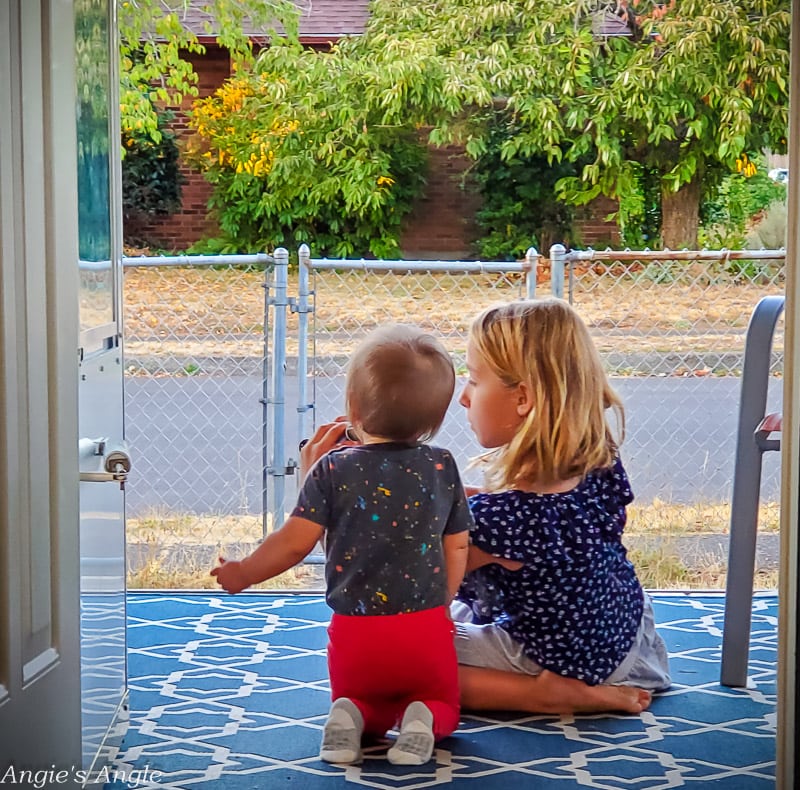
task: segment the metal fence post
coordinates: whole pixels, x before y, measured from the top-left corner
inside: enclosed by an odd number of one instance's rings
[[[529,247],[525,255],[526,273],[526,299],[531,300],[535,298],[536,294],[537,277],[538,273],[538,262],[539,256],[537,250],[533,247]]]
[[[551,279],[551,295],[562,300],[564,296],[564,271],[566,248],[561,244],[555,244],[550,247]]]
[[[269,447],[270,401],[270,358],[269,337],[270,331],[271,285],[270,278],[274,271],[274,266],[266,266],[264,270],[264,281],[262,285],[264,289],[263,338],[262,371],[262,394],[260,400],[262,407],[262,434],[261,453],[262,459],[261,482],[261,502],[262,538],[268,534],[269,530],[268,518],[269,506],[269,474],[270,470]]]
[[[276,529],[282,524],[285,517],[285,480],[287,469],[285,442],[285,385],[288,293],[288,272],[289,254],[285,248],[277,248],[274,253],[274,294],[272,305],[274,309],[271,390],[269,401],[273,418],[272,423],[272,456],[268,469],[272,482],[273,495],[270,510],[272,517],[272,529]]]
[[[311,257],[310,248],[306,243],[299,247],[298,254],[298,297],[296,309],[298,316],[298,346],[297,369],[298,392],[297,415],[298,437],[305,437],[307,428],[306,414],[313,409],[314,404],[309,402],[307,389],[308,369],[308,317],[312,309],[309,304],[310,286],[309,270]]]

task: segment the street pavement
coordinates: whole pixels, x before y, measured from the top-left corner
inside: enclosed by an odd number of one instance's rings
[[[257,377],[219,377],[143,378],[133,376],[126,380],[126,424],[133,465],[127,489],[128,515],[135,516],[153,512],[204,513],[260,513],[262,505],[262,381]],[[677,503],[730,501],[741,379],[731,377],[667,378],[619,378],[612,381],[627,407],[627,438],[622,447],[622,455],[638,501],[649,502],[655,499]],[[454,401],[436,442],[453,450],[467,483],[479,483],[476,470],[468,468],[469,459],[480,451],[465,420],[464,409]],[[309,417],[304,428],[299,428],[296,379],[287,380],[285,445],[288,457],[297,458],[298,439],[312,431]],[[317,380],[317,424],[334,417],[341,409],[344,377]],[[778,453],[764,455],[762,498],[777,500],[780,487]],[[781,381],[771,381],[768,411],[781,409]],[[293,499],[297,477],[286,477],[287,496]]]

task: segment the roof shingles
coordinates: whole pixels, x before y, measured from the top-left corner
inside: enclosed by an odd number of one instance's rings
[[[334,41],[342,37],[363,34],[368,17],[369,0],[294,0],[301,11],[299,26],[300,39],[307,42],[318,41]],[[213,38],[215,31],[212,18],[206,10],[207,0],[198,0],[190,4],[183,14],[183,23],[197,35],[201,41]],[[265,31],[245,24],[244,31],[250,38],[257,38],[264,35]]]

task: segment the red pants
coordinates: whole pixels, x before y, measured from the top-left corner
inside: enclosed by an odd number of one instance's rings
[[[365,734],[381,737],[398,723],[406,707],[413,701],[422,701],[433,713],[433,730],[436,740],[453,732],[458,725],[460,711],[457,661],[454,644],[454,628],[444,606],[419,612],[384,616],[350,616],[334,614],[329,627],[328,663],[333,701],[345,696],[355,703],[363,715]]]

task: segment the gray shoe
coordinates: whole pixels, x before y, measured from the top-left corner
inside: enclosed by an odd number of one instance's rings
[[[394,745],[387,751],[387,758],[393,765],[422,765],[431,759],[435,742],[432,728],[433,716],[429,708],[421,702],[417,701],[410,703],[403,716],[399,733]]]
[[[322,744],[320,751],[320,759],[330,763],[356,764],[362,762],[361,741],[363,730],[363,718],[357,707],[350,699],[342,697],[333,702],[323,732]]]

